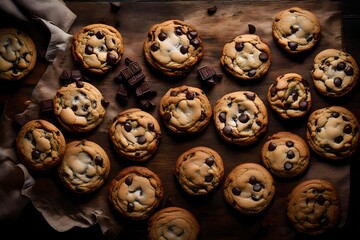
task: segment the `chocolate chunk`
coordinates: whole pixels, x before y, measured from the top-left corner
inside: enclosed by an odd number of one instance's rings
[[[105,108],[107,108],[109,106],[110,102],[104,99],[101,99],[101,105]]]
[[[301,101],[299,104],[300,109],[304,111],[308,108],[308,103],[305,101]]]
[[[171,113],[167,112],[165,112],[162,116],[163,120],[165,121],[169,121],[170,120],[172,116],[171,117]]]
[[[128,79],[127,80],[128,84],[132,87],[136,86],[136,85],[141,83],[145,78],[145,77],[142,71],[139,72],[135,74],[131,77]]]
[[[244,43],[242,42],[236,42],[235,45],[235,49],[238,51],[242,51],[244,47]]]
[[[116,63],[117,59],[117,57],[113,54],[110,52],[108,52],[107,55],[106,62],[110,65],[114,65]]]
[[[343,136],[339,135],[341,136],[338,136],[334,138],[334,142],[339,144],[340,143],[343,141]]]
[[[128,92],[124,84],[121,83],[119,86],[118,90],[116,94],[116,99],[119,104],[123,105],[127,103],[128,101]]]
[[[188,39],[192,40],[196,38],[198,35],[198,33],[194,30],[192,30],[188,32],[187,35]]]
[[[140,144],[142,144],[146,143],[146,139],[144,135],[142,135],[138,137],[138,143]]]
[[[183,55],[184,54],[188,53],[188,46],[182,46],[180,47],[180,51]]]
[[[251,70],[246,74],[250,77],[251,77],[255,76],[256,72],[256,71],[257,70],[253,69]]]
[[[153,123],[149,122],[148,124],[148,128],[150,131],[154,131],[155,127]]]
[[[77,80],[75,81],[76,85],[77,88],[81,88],[85,86],[84,85],[82,81]]]
[[[239,196],[241,193],[241,189],[238,187],[233,187],[232,189],[232,193],[237,196]]]
[[[132,212],[133,211],[135,207],[134,203],[130,202],[129,202],[127,206],[127,210],[128,212]]]
[[[200,42],[198,38],[194,38],[196,39],[193,39],[189,42],[196,48],[198,48],[200,46]]]
[[[105,37],[104,33],[100,31],[99,31],[95,34],[98,39],[101,39]]]
[[[241,113],[238,119],[239,119],[240,122],[245,123],[249,121],[249,118],[247,114]]]
[[[89,45],[88,44],[85,48],[85,53],[89,55],[93,54],[93,47]]]
[[[178,92],[176,91],[172,91],[169,93],[171,94],[169,95],[174,97],[178,95]]]
[[[291,159],[295,157],[295,153],[291,150],[290,149],[287,153],[287,158],[290,159]]]
[[[212,182],[214,178],[214,175],[212,174],[205,176],[205,182]]]
[[[176,28],[174,32],[175,32],[175,35],[179,36],[183,35],[183,32],[181,28]]]
[[[133,75],[134,74],[135,74],[141,71],[141,68],[138,62],[132,61],[131,62],[127,64],[129,68]]]
[[[319,195],[316,200],[317,203],[322,206],[322,204],[323,206],[326,200],[324,196],[323,195]]]
[[[341,115],[337,112],[332,112],[331,115],[331,117],[337,118]]]
[[[260,183],[256,183],[253,185],[253,189],[255,192],[259,192],[262,188],[261,184]]]
[[[339,62],[336,67],[336,70],[341,71],[345,69],[346,65],[344,62]]]
[[[293,164],[290,162],[285,162],[284,167],[285,170],[291,170],[293,168]]]
[[[347,134],[351,134],[352,133],[352,129],[351,125],[346,125],[343,130],[344,133]]]
[[[229,136],[231,135],[232,129],[230,126],[226,125],[223,129],[223,131],[224,135]]]
[[[289,148],[290,148],[294,146],[294,142],[292,141],[286,141],[285,145]]]
[[[189,90],[186,94],[186,99],[189,100],[193,100],[195,96],[193,92],[189,92]]]
[[[344,71],[347,76],[352,76],[354,73],[354,71],[352,67],[351,66],[347,66],[344,70]]]
[[[156,42],[152,44],[151,47],[151,51],[155,52],[156,51],[160,49],[160,47],[159,43]]]
[[[270,142],[268,146],[268,151],[274,151],[276,149],[276,145],[274,143]]]
[[[121,2],[110,2],[111,11],[114,12],[118,12],[120,10],[121,6]]]
[[[103,165],[103,158],[101,156],[97,155],[95,158],[95,165],[102,167]]]
[[[208,15],[212,15],[216,13],[217,9],[217,7],[215,4],[214,6],[207,8],[207,11]]]
[[[53,110],[53,99],[48,99],[46,100],[40,101],[40,106],[41,112],[49,112]]]
[[[71,70],[71,78],[76,81],[82,80],[82,75],[80,70]]]
[[[254,101],[256,96],[255,97],[255,93],[245,93],[246,96],[249,100]]]
[[[72,107],[71,105],[71,109],[75,112],[78,110],[78,106],[77,105],[73,105]]]
[[[160,32],[158,36],[158,37],[160,41],[164,41],[167,37],[167,36],[164,32]]]
[[[155,106],[155,104],[150,100],[146,99],[144,100],[140,100],[139,102],[141,106],[142,109],[146,111],[148,111],[154,108]]]
[[[131,185],[133,180],[132,177],[128,176],[127,176],[125,180],[125,184],[129,186]]]
[[[277,92],[276,86],[273,85],[270,89],[270,91],[271,97],[272,97],[276,96]]]
[[[127,66],[131,65],[129,64],[133,62],[134,61],[126,57],[124,61]]]
[[[64,69],[59,78],[59,79],[62,85],[66,85],[72,82],[73,80],[71,76],[71,71],[65,70]]]
[[[221,112],[219,115],[219,118],[220,122],[225,123],[226,121],[226,113],[225,112]]]
[[[256,31],[256,27],[254,25],[250,24],[248,24],[249,34],[254,34]]]
[[[212,157],[208,157],[205,159],[205,163],[209,166],[211,167],[214,163],[214,158]]]
[[[342,80],[341,78],[337,77],[335,77],[333,81],[334,81],[334,85],[337,87],[340,87],[341,86],[343,81]]]
[[[157,92],[153,90],[151,90],[149,85],[147,81],[144,80],[135,90],[136,97],[141,98],[151,98],[156,96],[157,94]]]
[[[257,180],[255,176],[251,176],[249,179],[249,183],[253,185],[257,183]]]
[[[32,158],[34,159],[38,159],[39,158],[41,153],[40,152],[39,150],[35,149],[34,149],[31,154]]]
[[[259,56],[260,61],[262,62],[266,62],[268,59],[268,54],[264,52],[261,52]]]
[[[298,43],[294,42],[289,42],[288,45],[290,49],[290,50],[295,51],[297,49],[298,45]]]
[[[213,68],[206,66],[202,66],[204,67],[201,67],[197,69],[198,73],[198,76],[200,76],[201,80],[204,81],[211,79],[216,73]]]
[[[121,72],[122,76],[127,80],[133,76],[133,74],[131,70],[129,70],[131,69],[127,67],[121,70]]]

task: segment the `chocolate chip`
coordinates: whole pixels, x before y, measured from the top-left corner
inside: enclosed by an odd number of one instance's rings
[[[294,154],[293,150],[289,150],[287,153],[287,158],[290,159],[294,158],[295,156],[295,152]]]
[[[235,49],[238,51],[242,51],[244,47],[244,43],[242,42],[236,42],[235,45]]]
[[[192,30],[188,32],[187,35],[188,39],[193,40],[191,39],[195,39],[198,35],[198,33],[194,30]]]
[[[103,158],[101,156],[97,155],[95,158],[95,165],[102,167],[103,165]]]
[[[292,141],[286,141],[285,145],[289,148],[290,148],[294,146],[294,142]]]
[[[226,125],[223,129],[223,133],[227,136],[231,135],[232,129],[230,126]]]
[[[300,101],[299,105],[300,109],[304,111],[307,110],[308,106],[308,103],[307,102],[303,100],[304,101]]]
[[[212,182],[214,178],[214,175],[212,174],[208,175],[205,177],[205,182]]]
[[[125,184],[129,186],[131,185],[133,180],[132,177],[128,176],[127,176],[125,180]]]
[[[209,166],[211,167],[214,163],[214,158],[212,157],[208,157],[205,159],[205,163]]]
[[[171,91],[170,94],[170,96],[174,97],[178,95],[178,92],[176,91]]]
[[[78,110],[78,106],[77,105],[73,105],[72,107],[71,105],[71,108],[74,112]]]
[[[155,105],[151,100],[147,99],[143,99],[139,101],[140,105],[143,110],[148,111],[154,108],[155,106]]]
[[[89,55],[92,54],[93,54],[93,47],[89,45],[88,44],[85,48],[85,53]]]
[[[171,113],[167,112],[165,112],[162,116],[163,120],[167,122],[168,121],[170,120],[172,116],[171,117]]]
[[[341,71],[345,69],[346,65],[344,62],[339,62],[336,67],[336,70]]]
[[[257,70],[253,69],[251,70],[246,74],[250,77],[251,77],[255,76],[256,72],[256,71]]]
[[[342,80],[341,78],[337,77],[335,77],[333,81],[334,81],[334,85],[337,87],[340,87],[341,86],[343,81]]]
[[[291,170],[293,168],[293,164],[290,162],[285,162],[284,167],[285,170]]]
[[[238,187],[233,187],[232,189],[232,193],[237,196],[239,196],[241,193],[241,189]]]
[[[110,65],[114,65],[117,61],[117,57],[113,54],[110,52],[108,52],[107,55],[106,62]]]
[[[288,45],[290,49],[290,50],[295,51],[297,49],[298,45],[298,43],[294,42],[289,42]]]
[[[156,42],[152,44],[151,47],[151,51],[155,52],[156,51],[160,49],[160,45]]]
[[[198,48],[200,46],[200,42],[198,38],[194,38],[196,39],[193,39],[189,42],[196,48]]]
[[[334,142],[339,144],[340,143],[343,141],[343,136],[339,135],[341,136],[338,136],[334,138]]]
[[[255,176],[251,176],[249,179],[249,183],[253,185],[257,183],[257,180]]]
[[[332,112],[331,115],[331,117],[337,118],[341,115],[337,112]]]
[[[324,204],[326,200],[324,196],[323,195],[319,195],[316,200],[316,202],[320,205],[324,205]]]
[[[253,185],[253,189],[255,192],[259,192],[262,188],[261,184],[260,183],[256,183]]]
[[[76,85],[77,88],[81,88],[85,86],[84,85],[82,81],[75,81]]]
[[[95,34],[98,39],[101,39],[105,37],[104,33],[100,31],[99,31]]]
[[[138,137],[138,143],[140,144],[142,144],[146,143],[146,139],[144,135],[142,135]]]
[[[256,27],[254,25],[250,24],[248,24],[249,35],[250,34],[254,34],[256,31]]]
[[[189,100],[193,100],[195,96],[193,92],[189,92],[189,90],[186,94],[186,99]]]
[[[180,47],[180,51],[183,55],[184,54],[188,53],[188,46],[184,46],[184,45]]]
[[[262,52],[259,54],[259,58],[261,62],[266,62],[269,58],[268,59],[268,54],[264,52]]]
[[[176,28],[174,32],[175,32],[175,35],[179,36],[183,35],[183,32],[181,28],[179,27],[180,28]]]
[[[344,71],[347,76],[352,76],[354,73],[354,71],[352,67],[351,66],[347,66]]]
[[[130,202],[129,202],[127,206],[127,210],[128,212],[132,212],[133,211],[135,207],[134,203]]]
[[[274,143],[270,142],[268,146],[268,151],[274,151],[276,149],[276,145]]]
[[[226,113],[225,112],[221,112],[219,115],[219,118],[220,122],[225,123],[226,121]]]
[[[120,10],[121,6],[121,2],[110,2],[111,11],[114,12],[118,12]]]
[[[51,112],[53,109],[53,99],[46,99],[48,100],[44,100],[40,101],[40,106],[41,112]]]
[[[164,32],[160,32],[158,36],[158,37],[160,41],[164,41],[167,37],[167,36]]]
[[[343,130],[344,133],[347,134],[351,134],[352,133],[352,129],[351,125],[346,125]]]
[[[249,100],[254,101],[256,96],[255,93],[245,93],[245,95]]]
[[[208,15],[212,15],[216,13],[217,9],[217,7],[215,4],[214,6],[207,8],[207,11]]]
[[[124,128],[126,132],[130,132],[132,129],[131,123],[129,122],[125,122],[124,124]]]
[[[291,94],[294,101],[298,101],[297,100],[299,96],[299,94],[297,90],[294,90],[294,92],[293,90]]]
[[[34,159],[38,159],[39,158],[41,153],[40,152],[39,150],[35,149],[34,149],[31,154],[32,158]]]
[[[245,123],[249,121],[249,118],[247,114],[241,113],[243,114],[240,114],[239,118],[238,118],[240,122]]]
[[[277,92],[276,86],[273,85],[270,89],[270,91],[271,97],[272,97],[276,96]]]
[[[110,102],[104,99],[101,99],[101,105],[105,108],[107,108],[109,106]]]

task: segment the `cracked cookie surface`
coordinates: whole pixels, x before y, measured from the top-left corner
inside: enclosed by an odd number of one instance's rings
[[[130,166],[121,170],[111,182],[108,198],[113,207],[124,217],[134,220],[142,220],[147,219],[160,203],[163,198],[163,187],[160,178],[148,168],[140,166]]]
[[[339,222],[341,213],[340,200],[335,186],[329,181],[322,179],[310,179],[302,182],[295,186],[288,197],[287,204],[287,215],[290,220],[297,231],[310,235],[319,235],[335,227]]]
[[[251,91],[238,91],[236,92],[228,93],[216,101],[213,112],[213,117],[216,129],[218,133],[225,141],[243,146],[249,145],[257,141],[258,138],[267,130],[268,122],[268,115],[266,107],[262,100],[261,100],[257,94]]]
[[[271,53],[270,49],[267,44],[262,41],[258,35],[252,34],[244,34],[236,37],[230,42],[225,44],[222,51],[222,55],[220,59],[220,63],[223,68],[229,73],[238,79],[243,80],[251,80],[260,78],[265,75],[268,71],[270,67],[271,63]]]
[[[157,119],[147,112],[137,108],[131,108],[124,111],[115,116],[112,124],[111,124],[109,132],[110,138],[116,151],[122,156],[130,160],[137,161],[145,161],[154,155],[158,148],[161,138],[161,130]]]
[[[182,86],[171,88],[164,94],[160,101],[159,107],[159,111],[162,121],[167,128],[176,133],[185,134],[190,134],[202,132],[207,127],[211,120],[212,114],[212,108],[209,100],[205,93],[202,89],[185,85]]]
[[[98,74],[102,74],[107,72],[115,66],[121,60],[124,50],[124,45],[122,36],[118,30],[113,27],[109,25],[103,24],[90,24],[80,29],[74,36],[72,47],[72,54],[75,60],[81,64],[83,68],[93,73]]]
[[[16,149],[18,154],[25,165],[34,170],[47,170],[56,166],[59,164],[65,152],[66,144],[65,138],[60,130],[56,126],[49,122],[41,119],[32,120],[24,124],[21,128],[17,135],[16,140]]]
[[[58,174],[65,187],[74,192],[80,194],[93,192],[100,188],[104,184],[108,177],[110,172],[110,161],[106,152],[101,146],[94,142],[86,140],[76,140],[67,144],[64,156],[58,168]]]
[[[36,64],[37,58],[37,50],[35,45],[31,37],[24,32],[18,29],[14,28],[0,28],[0,79],[13,81],[22,79],[30,73],[34,68]]]
[[[178,20],[169,20],[164,22],[153,25],[148,31],[148,35],[144,43],[143,49],[145,58],[150,65],[167,76],[184,76],[202,59],[203,53],[203,43],[200,35],[194,26],[188,23]]]

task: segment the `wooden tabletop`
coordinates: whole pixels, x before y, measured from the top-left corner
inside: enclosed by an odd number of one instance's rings
[[[166,181],[165,188],[173,203],[187,207],[194,210],[204,224],[206,230],[212,233],[217,233],[212,229],[219,229],[219,227],[228,231],[225,235],[211,236],[211,239],[230,239],[229,237],[222,237],[233,235],[231,239],[249,239],[254,236],[260,239],[275,239],[267,234],[272,231],[271,218],[265,216],[267,226],[261,226],[265,221],[229,214],[230,209],[224,208],[220,191],[207,198],[191,198],[182,193],[180,188],[174,184],[174,179],[165,172],[158,173]],[[33,90],[39,80],[44,73],[48,64],[43,57],[49,39],[49,35],[43,26],[34,24],[24,25],[14,20],[11,25],[25,28],[30,32],[37,43],[39,59],[34,70],[24,81],[17,83],[4,83],[0,90],[0,110],[5,112],[12,120],[15,115],[24,111],[28,105]],[[16,238],[20,238],[25,232],[27,237],[49,239],[105,239],[98,224],[83,230],[76,227],[66,232],[58,232],[51,227],[33,205],[30,201],[16,221],[3,224],[0,228],[9,233]],[[167,156],[171,156],[169,161],[173,161],[180,152],[191,147],[193,143],[198,144],[204,141],[198,138],[205,137],[205,142],[214,141],[214,145],[209,144],[221,152],[223,157],[226,161],[227,173],[237,164],[234,159],[234,153],[239,154],[239,158],[247,157],[251,161],[256,158],[259,148],[264,141],[264,138],[256,145],[246,149],[237,150],[221,141],[217,136],[211,124],[205,134],[188,143],[182,139],[180,141],[166,132],[164,134],[163,149],[170,148],[162,151],[159,155],[163,162]],[[343,48],[349,53],[360,63],[360,21],[360,2],[352,3],[342,0],[341,5]],[[347,217],[345,225],[326,235],[326,239],[338,239],[351,232],[358,232],[360,228],[360,222],[357,217],[360,213],[360,208],[356,206],[360,198],[356,192],[357,187],[354,183],[359,182],[360,163],[353,158],[350,162],[350,198]],[[99,9],[86,20],[90,4],[94,8],[96,3],[89,4],[85,2],[65,1],[73,12],[78,15],[74,25],[70,30],[71,35],[81,26],[96,20],[100,20],[116,25],[112,18],[106,15],[105,9]],[[137,233],[144,227],[133,225],[123,231],[118,239],[145,239],[143,235]],[[150,80],[158,92],[157,100],[173,83],[159,83],[156,75],[145,69]],[[212,104],[222,93],[214,91],[217,87],[231,89],[235,86],[230,77],[226,76],[226,81],[218,84],[209,94]],[[360,109],[358,109],[360,100],[359,94],[355,94],[354,101],[345,102],[351,109],[355,109],[356,115],[360,118]],[[283,128],[284,122],[271,115],[272,129],[266,135]],[[292,187],[293,183],[287,186],[284,182],[278,181],[280,191],[279,196],[285,196],[287,191]],[[267,89],[269,83],[264,81],[262,87],[253,85],[262,95]],[[0,27],[8,25],[8,16],[0,14]],[[161,165],[157,159],[148,164],[150,168],[159,169]],[[254,221],[253,225],[249,224],[249,231],[259,231],[258,234],[248,233],[245,228],[248,221]],[[299,127],[287,128],[301,134],[303,123],[300,123]],[[301,239],[302,236],[291,232],[291,239]],[[219,206],[220,210],[208,209],[202,206]],[[239,230],[234,228],[235,224],[246,225]],[[236,224],[222,221],[223,218],[227,220],[237,220]],[[217,58],[215,53],[204,63],[209,63],[212,58]],[[278,220],[279,216],[274,216],[275,222],[280,222],[284,219]],[[218,63],[214,63],[215,69],[220,70]],[[130,39],[131,33],[125,33],[125,37]],[[157,13],[170,14],[160,9]],[[360,92],[359,84],[353,91]],[[202,239],[210,239],[209,235],[205,235]],[[174,146],[180,148],[172,153]],[[139,12],[134,12],[134,16],[139,17]],[[173,11],[179,14],[181,10],[177,9]],[[319,97],[318,103],[320,107],[322,101]],[[158,117],[155,111],[151,113]],[[243,234],[243,238],[236,234]],[[354,158],[359,156],[358,151]],[[195,71],[191,76],[196,76]],[[288,231],[288,225],[284,231]],[[149,27],[145,24],[144,29]],[[124,167],[120,164],[118,168]],[[146,69],[145,64],[140,60]],[[228,149],[229,154],[225,153]],[[254,227],[257,223],[261,224]]]

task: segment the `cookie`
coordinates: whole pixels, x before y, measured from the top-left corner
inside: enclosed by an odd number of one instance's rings
[[[187,75],[192,68],[203,58],[203,43],[199,32],[189,23],[178,20],[169,20],[164,22],[155,24],[148,30],[148,34],[143,46],[144,55],[147,63],[155,69],[167,76],[175,77]]]
[[[290,132],[282,131],[274,134],[268,137],[267,140],[262,147],[261,154],[261,160],[263,165],[268,169],[270,173],[276,176],[284,178],[288,178],[298,176],[304,173],[308,169],[310,161],[311,154],[307,144],[304,139],[297,135]]]
[[[181,186],[188,194],[193,195],[205,195],[213,191],[219,184],[222,180],[224,173],[224,168],[223,161],[220,155],[214,150],[210,148],[203,146],[196,146],[182,153],[177,159],[175,166],[174,173],[178,181]]]
[[[333,106],[314,110],[308,118],[306,133],[307,141],[312,150],[321,156],[329,160],[340,160],[350,156],[357,148],[359,143],[359,123],[355,115],[349,110],[340,106]]]
[[[111,182],[109,189],[109,201],[116,211],[120,213],[125,218],[133,220],[142,220],[147,219],[150,215],[159,205],[163,198],[163,187],[160,178],[148,168],[141,166],[130,166],[121,170]]]
[[[96,128],[102,121],[106,112],[105,106],[107,106],[101,92],[93,85],[87,82],[77,81],[61,87],[57,92],[53,100],[53,110],[58,121],[65,130],[72,132],[88,132]]]
[[[114,117],[113,121],[110,127],[109,133],[111,141],[117,153],[127,159],[135,161],[145,161],[154,155],[158,148],[161,138],[161,131],[160,126],[156,118],[149,113],[137,108],[131,108],[123,111]]]
[[[47,170],[57,166],[60,162],[65,152],[66,145],[66,141],[62,133],[56,126],[49,122],[45,120],[37,119],[26,122],[20,129],[16,137],[16,150],[20,158],[24,164],[28,167],[33,170]]]
[[[213,117],[216,129],[218,133],[225,141],[242,146],[246,146],[252,144],[267,130],[268,122],[268,113],[265,105],[256,93],[251,91],[237,91],[226,94],[215,102],[213,113]]]
[[[193,214],[189,211],[181,207],[167,207],[160,210],[150,217],[148,221],[148,228],[147,228],[149,240],[169,239],[198,240],[200,233],[200,226],[197,220]]]
[[[72,54],[74,58],[83,68],[92,73],[99,74],[103,74],[107,72],[115,66],[121,60],[124,50],[124,44],[123,39],[121,34],[118,30],[113,27],[109,25],[97,23],[98,24],[92,24],[85,26],[78,31],[74,36],[72,46]]]
[[[58,167],[58,175],[65,187],[73,192],[81,194],[94,192],[102,186],[108,178],[110,171],[110,161],[108,155],[102,147],[96,143],[88,140],[82,139],[84,140],[76,140],[67,144],[63,159]]]
[[[160,101],[159,107],[159,111],[162,121],[166,127],[174,133],[185,134],[190,134],[202,132],[207,127],[211,120],[212,114],[212,107],[210,102],[204,91],[200,88],[183,85],[182,86],[171,88],[164,94]]]
[[[287,199],[287,216],[296,230],[302,233],[310,235],[318,235],[324,233],[337,226],[340,219],[341,212],[340,201],[336,188],[331,182],[323,179],[311,179],[301,182],[293,188]]]
[[[275,188],[273,179],[268,170],[259,164],[253,163],[242,163],[237,166],[229,173],[224,182],[223,191],[224,199],[229,205],[240,213],[248,215],[251,215],[259,213],[265,210],[269,205],[271,203],[275,193]]]
[[[273,21],[272,30],[273,37],[275,41],[286,53],[294,54],[308,51],[314,48],[320,40],[321,36],[321,28],[320,23],[316,16],[311,12],[307,10],[297,7],[293,7],[288,9],[280,11],[275,16]]]
[[[299,118],[305,116],[311,108],[312,102],[311,93],[309,85],[307,81],[300,75],[296,73],[287,73],[278,77],[273,84],[271,84],[267,92],[267,99],[269,103],[270,108],[276,112],[279,116],[285,119],[295,118]]]
[[[13,28],[0,28],[0,79],[9,81],[20,80],[24,78],[33,70],[36,64],[37,58],[37,51],[36,46],[33,41],[31,37],[27,34],[19,29]]]
[[[340,97],[345,95],[351,91],[358,82],[359,74],[359,68],[357,63],[355,59],[349,54],[340,50],[334,49],[327,49],[320,52],[315,56],[314,61],[313,68],[311,72],[313,82],[316,90],[321,94],[330,97]]]
[[[262,41],[258,35],[252,34],[244,34],[236,37],[230,42],[226,43],[222,51],[222,55],[220,59],[220,63],[223,68],[229,73],[236,78],[240,80],[252,80],[260,78],[264,76],[268,71],[270,67],[271,63],[271,53],[270,49],[267,44]]]

